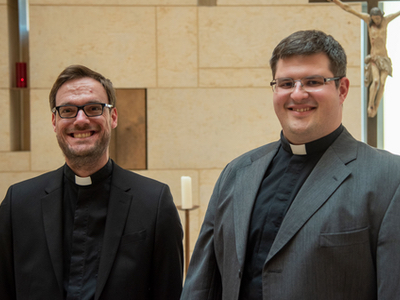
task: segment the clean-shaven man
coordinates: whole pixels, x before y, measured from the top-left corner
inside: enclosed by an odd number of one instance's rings
[[[181,299],[188,300],[261,300],[308,300],[312,299],[335,300],[388,300],[400,299],[400,157],[373,148],[354,139],[341,123],[343,106],[349,90],[349,80],[346,76],[346,55],[340,44],[332,37],[320,31],[297,31],[281,41],[274,50],[270,62],[273,78],[272,82],[274,110],[282,126],[281,139],[248,152],[228,164],[216,183],[191,260]]]

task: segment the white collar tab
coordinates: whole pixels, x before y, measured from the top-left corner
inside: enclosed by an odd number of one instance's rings
[[[293,154],[296,155],[307,155],[306,146],[305,144],[297,145],[290,144],[290,148],[291,148]]]
[[[83,186],[87,186],[92,184],[92,181],[90,176],[88,177],[80,177],[76,175],[75,176],[75,183],[78,185]]]

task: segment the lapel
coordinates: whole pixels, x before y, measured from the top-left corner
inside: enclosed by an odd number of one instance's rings
[[[45,190],[46,195],[41,199],[42,211],[42,215],[44,226],[45,236],[47,243],[51,260],[56,278],[61,292],[63,287],[63,268],[62,245],[62,202],[63,166],[45,178],[48,180],[48,184]]]
[[[346,164],[355,159],[357,155],[357,143],[353,137],[345,130],[328,149],[317,164],[298,193],[290,207],[284,219],[280,229],[268,255],[266,262],[272,259],[294,236],[300,229],[311,217],[330,197],[351,173]]]
[[[236,250],[239,263],[242,267],[244,264],[248,233],[253,206],[263,177],[269,165],[279,148],[280,142],[275,142],[266,146],[268,147],[263,151],[256,151],[250,158],[248,164],[238,170],[236,174],[234,189],[234,199],[233,203],[234,207],[234,222],[235,230]]]
[[[113,171],[111,188],[106,221],[105,230],[98,273],[98,278],[96,288],[95,299],[99,299],[106,283],[113,265],[123,232],[133,196],[127,193],[132,188],[125,182],[127,178],[123,176],[123,172],[127,172],[114,163],[113,164]]]

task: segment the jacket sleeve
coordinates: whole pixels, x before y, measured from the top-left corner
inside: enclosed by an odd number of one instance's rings
[[[390,299],[399,299],[400,293],[400,286],[399,282],[400,274],[400,187],[399,185],[384,216],[379,232],[377,247],[376,262],[377,276],[378,298],[379,300]]]
[[[219,196],[219,186],[223,176],[223,172],[217,182],[210,200],[200,233],[194,250],[191,259],[181,298],[181,300],[217,300],[222,298],[222,284],[220,270],[219,270],[215,253],[214,240],[214,224]]]
[[[9,300],[16,299],[15,282],[14,278],[13,255],[13,240],[12,236],[11,213],[11,200],[12,188],[10,188],[7,193],[7,194],[0,207],[0,299],[5,300]]]
[[[172,300],[179,299],[182,290],[183,270],[183,247],[182,242],[183,236],[183,232],[179,216],[169,189],[166,185],[162,190],[160,196],[157,214],[155,239],[154,246],[152,276],[151,280],[152,292],[152,299],[157,300],[171,299]]]

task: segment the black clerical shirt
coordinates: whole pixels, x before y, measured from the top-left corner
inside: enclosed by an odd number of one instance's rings
[[[257,300],[262,299],[262,270],[268,254],[288,209],[293,200],[311,172],[323,154],[343,130],[342,124],[339,128],[330,134],[318,140],[299,146],[291,145],[281,133],[281,145],[265,174],[257,195],[253,209],[249,229],[245,263],[240,292],[239,300]]]
[[[100,257],[105,226],[111,184],[112,164],[110,159],[107,164],[97,172],[89,177],[81,178],[75,175],[71,169],[65,164],[64,169],[63,214],[63,265],[64,299],[71,300],[90,300],[94,299]]]

